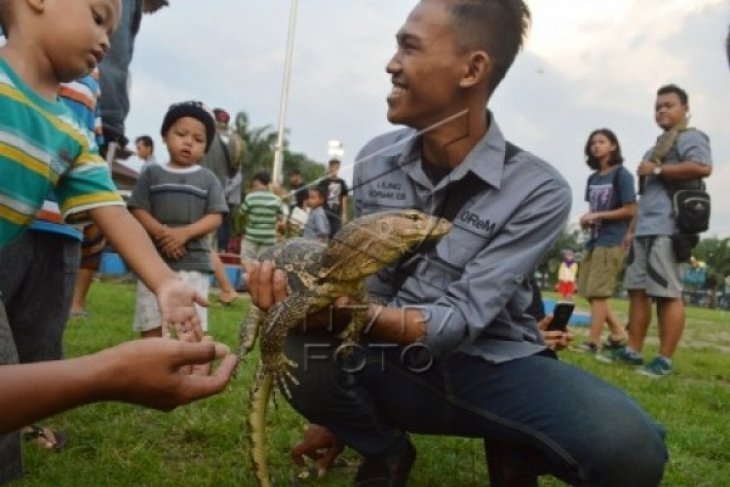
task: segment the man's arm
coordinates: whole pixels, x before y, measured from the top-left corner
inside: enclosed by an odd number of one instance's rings
[[[693,161],[684,161],[674,164],[661,164],[661,176],[667,179],[680,181],[697,179],[707,177],[712,173],[712,167],[711,165]],[[642,161],[636,173],[640,176],[648,176],[653,174],[653,169],[657,167],[656,163],[649,161]]]
[[[544,184],[529,195],[505,224],[465,267],[461,277],[449,285],[442,298],[433,303],[410,309],[387,309],[375,316],[371,333],[378,338],[393,340],[403,344],[420,338],[437,355],[444,355],[452,352],[464,341],[472,340],[481,335],[484,330],[504,308],[526,276],[531,275],[536,265],[558,236],[569,214],[571,201],[570,189],[565,183],[553,181]]]
[[[198,343],[188,343],[164,339],[149,338],[125,343],[95,354],[69,360],[0,366],[0,433],[12,431],[43,418],[84,404],[106,400],[127,402],[162,410],[167,410],[222,391],[228,382],[237,362],[226,346],[209,340]],[[215,375],[209,375],[212,360],[225,357]],[[193,375],[179,374],[178,367],[192,366],[196,369]]]

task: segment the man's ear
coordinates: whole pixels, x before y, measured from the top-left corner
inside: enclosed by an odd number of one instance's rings
[[[464,88],[469,88],[486,81],[491,73],[492,69],[492,62],[488,53],[482,50],[478,50],[469,54],[469,57],[465,66],[463,74],[459,85]]]
[[[31,9],[32,10],[37,13],[42,13],[45,9],[46,5],[45,4],[45,0],[26,0],[26,2]]]

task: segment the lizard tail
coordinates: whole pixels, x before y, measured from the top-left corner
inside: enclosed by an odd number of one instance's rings
[[[255,476],[260,487],[270,487],[269,473],[268,464],[266,458],[266,412],[273,383],[273,379],[272,375],[264,372],[259,364],[256,375],[256,382],[250,400],[248,423],[249,421],[250,454]]]

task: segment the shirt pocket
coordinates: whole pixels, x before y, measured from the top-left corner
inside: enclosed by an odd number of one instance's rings
[[[442,266],[445,272],[449,273],[453,279],[460,277],[467,265],[476,258],[481,251],[485,248],[489,240],[487,236],[479,234],[454,224],[448,235],[441,240],[436,248],[436,259]]]

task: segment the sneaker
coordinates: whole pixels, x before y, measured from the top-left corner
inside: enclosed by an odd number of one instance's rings
[[[602,349],[605,351],[618,349],[626,347],[627,343],[626,338],[615,339],[609,336],[602,344]]]
[[[355,481],[355,487],[405,487],[412,466],[416,457],[416,450],[409,441],[405,452],[397,456],[387,457],[366,457],[358,469]]]
[[[672,363],[663,358],[658,356],[646,365],[638,369],[637,372],[643,375],[654,378],[660,378],[671,374],[673,370]]]
[[[587,341],[583,343],[578,347],[578,350],[585,353],[589,353],[593,354],[597,353],[598,349],[597,345],[596,344],[589,341]]]
[[[643,358],[638,354],[633,352],[629,352],[626,347],[622,347],[604,351],[596,355],[596,359],[605,363],[620,363],[632,366],[640,366],[644,364]]]

